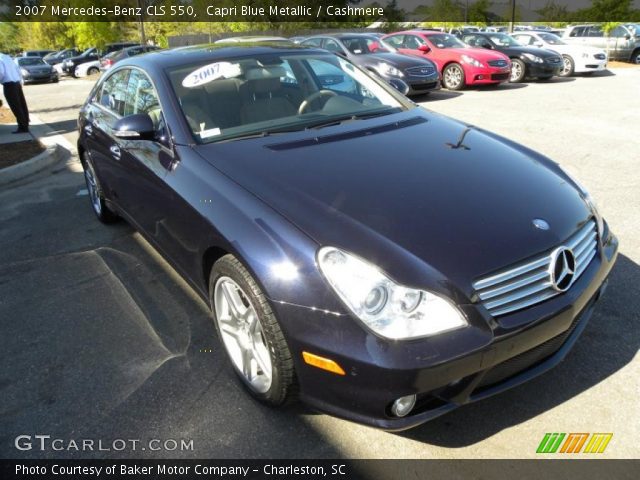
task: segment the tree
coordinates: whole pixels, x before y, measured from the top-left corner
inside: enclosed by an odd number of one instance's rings
[[[542,9],[535,10],[540,16],[540,20],[544,22],[561,22],[569,19],[569,15],[566,6],[557,4],[554,0],[549,0]]]
[[[494,14],[490,13],[491,3],[489,0],[478,0],[468,7],[467,19],[469,22],[478,23],[482,23],[486,24],[490,22]]]

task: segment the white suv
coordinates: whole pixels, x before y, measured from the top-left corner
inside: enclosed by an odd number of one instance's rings
[[[616,60],[629,61],[633,63],[640,64],[640,25],[636,24],[628,24],[620,25],[613,29],[608,37],[604,35],[604,33],[600,25],[594,24],[589,25],[576,25],[568,27],[564,32],[562,39],[571,44],[581,44],[596,47],[608,51],[610,59]]]

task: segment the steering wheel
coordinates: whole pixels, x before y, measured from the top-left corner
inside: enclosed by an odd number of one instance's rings
[[[308,96],[300,105],[298,109],[298,114],[303,114],[307,110],[310,105],[322,97],[334,97],[338,95],[330,90],[322,89]]]

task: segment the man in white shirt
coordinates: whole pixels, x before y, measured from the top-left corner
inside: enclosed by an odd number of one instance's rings
[[[17,120],[18,129],[12,133],[24,133],[29,131],[29,113],[22,87],[22,78],[20,70],[17,64],[7,55],[0,53],[0,82],[3,86],[3,92],[9,106]]]

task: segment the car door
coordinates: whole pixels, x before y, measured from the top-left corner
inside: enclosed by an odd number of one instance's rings
[[[114,125],[124,114],[124,109],[129,69],[121,69],[114,72],[104,80],[92,100],[87,106],[84,115],[83,133],[85,137],[88,151],[91,156],[94,166],[107,197],[120,204],[119,194],[121,190],[119,183],[121,179],[119,175],[120,147],[113,134]]]
[[[622,26],[618,26],[612,30],[608,39],[609,47],[610,48],[609,52],[611,57],[621,59],[628,59],[631,55],[634,44],[634,37],[629,30]]]
[[[124,117],[140,114],[148,114],[154,123],[155,139],[133,140],[125,140],[114,138],[120,149],[120,158],[117,165],[120,177],[118,197],[121,205],[139,229],[143,230],[153,241],[160,242],[164,229],[166,208],[163,200],[166,196],[164,178],[173,166],[174,155],[157,91],[148,75],[138,68],[132,68],[128,80],[125,99]]]

